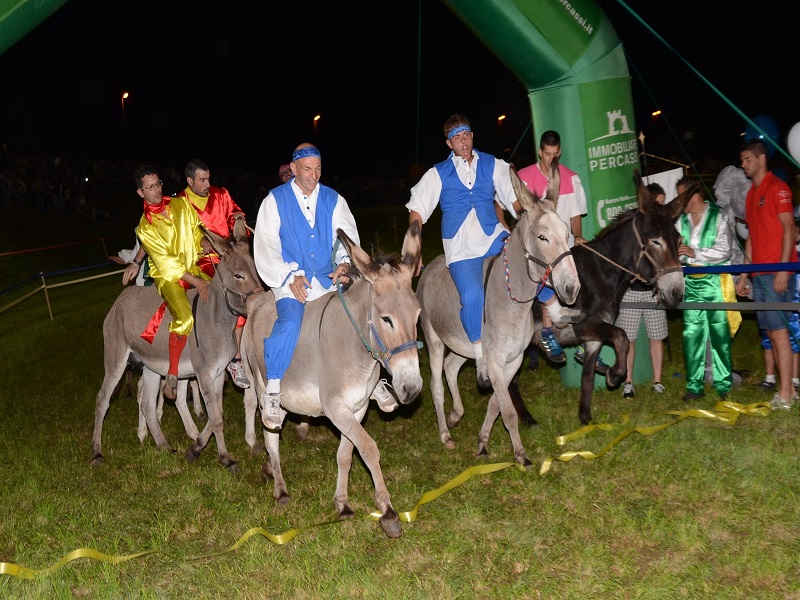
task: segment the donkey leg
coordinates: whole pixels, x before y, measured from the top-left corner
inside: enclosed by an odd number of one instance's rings
[[[187,435],[192,441],[196,441],[199,434],[198,429],[193,419],[187,403],[187,397],[189,385],[189,380],[179,380],[176,401],[176,408],[179,414],[185,429]]]
[[[452,352],[445,358],[444,364],[445,370],[445,374],[452,401],[452,409],[448,416],[447,421],[448,427],[453,428],[457,426],[464,414],[464,409],[458,386],[458,374],[461,366],[466,362],[467,358]]]
[[[581,387],[578,416],[582,425],[586,425],[590,423],[592,419],[591,403],[592,399],[594,384],[596,359],[599,353],[599,349],[602,344],[599,342],[584,342],[584,346],[586,353],[582,370],[581,381]]]
[[[127,351],[124,356],[115,361],[113,357],[107,357],[105,361],[106,370],[103,382],[96,398],[95,418],[92,442],[92,451],[93,457],[91,463],[92,467],[101,464],[103,458],[101,450],[101,443],[103,424],[110,402],[110,398],[126,367],[127,355]]]
[[[489,362],[490,377],[494,381],[498,381],[498,385],[490,402],[495,401],[492,412],[499,409],[504,424],[511,438],[515,460],[527,468],[531,466],[526,454],[519,432],[519,422],[516,410],[508,393],[509,382],[519,369],[524,356],[521,354],[509,362],[501,365],[497,363],[494,357],[490,357]],[[496,412],[489,424],[486,420],[479,436],[479,443],[483,445],[483,450],[485,450],[493,424],[496,419]],[[487,409],[487,419],[489,414]]]
[[[607,372],[606,377],[607,385],[611,388],[618,387],[627,378],[627,357],[630,347],[630,342],[623,329],[612,325],[611,330],[611,338],[614,348],[616,356],[616,360],[611,369]]]
[[[444,411],[444,388],[442,375],[446,348],[442,342],[430,326],[424,328],[426,342],[428,350],[431,375],[430,386],[431,394],[437,418],[439,437],[441,442],[449,449],[455,449],[455,444],[451,439]]]
[[[201,396],[198,384],[196,379],[191,379],[189,383],[190,389],[192,396],[193,407],[193,411],[196,417],[200,418],[205,416],[205,413]]]
[[[478,438],[478,448],[475,456],[488,456],[488,441],[495,421],[500,413],[499,404],[497,398],[497,393],[495,390],[492,394],[487,404],[487,408],[486,415],[480,430]]]
[[[398,515],[391,505],[390,495],[385,483],[380,464],[380,453],[376,443],[364,429],[358,419],[363,417],[363,410],[353,415],[346,415],[341,418],[336,418],[334,423],[339,429],[342,435],[337,455],[338,473],[335,501],[339,514],[340,519],[353,517],[352,510],[349,506],[348,494],[347,490],[354,446],[358,449],[360,456],[370,470],[375,488],[375,504],[381,513],[379,523],[385,534],[391,538],[401,537],[402,533]]]
[[[264,428],[264,441],[268,456],[268,460],[262,468],[262,480],[266,481],[269,478],[274,479],[273,496],[279,506],[285,506],[290,502],[290,498],[282,472],[280,461],[279,447],[280,433],[272,432]]]
[[[518,418],[523,425],[530,427],[538,425],[538,423],[529,411],[521,395],[519,388],[519,372],[512,377],[508,387],[508,392],[512,403],[517,413]]]
[[[158,449],[174,452],[174,451],[165,438],[160,426],[160,420],[157,414],[157,404],[160,393],[161,385],[161,376],[145,367],[140,380],[143,384],[141,388],[141,404],[139,405],[140,411],[144,416],[148,428]]]
[[[187,450],[186,459],[190,463],[195,461],[208,443],[212,434],[215,436],[217,443],[219,462],[229,470],[235,473],[239,472],[239,465],[227,452],[224,441],[222,399],[225,371],[223,370],[213,381],[204,373],[198,374],[198,380],[202,396],[205,400],[208,416],[208,420],[204,428],[199,434],[196,442]]]
[[[138,421],[137,436],[141,444],[147,439],[148,429],[146,419],[142,407],[143,407],[144,389],[144,377],[140,376],[137,385],[137,395],[138,417]]]
[[[243,398],[245,417],[245,438],[252,456],[260,452],[256,442],[255,424],[257,401],[257,395],[261,393],[263,387],[257,379],[256,382],[252,383],[250,387],[244,389],[244,398]],[[249,380],[254,382],[254,377]]]

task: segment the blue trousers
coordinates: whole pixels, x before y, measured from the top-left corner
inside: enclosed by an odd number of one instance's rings
[[[483,280],[483,265],[485,258],[499,254],[502,249],[506,236],[499,236],[482,257],[462,260],[450,263],[449,268],[450,272],[459,294],[461,305],[460,318],[470,342],[477,342],[481,340],[483,312],[485,298]]]
[[[267,374],[267,379],[283,379],[285,373],[289,366],[299,338],[305,308],[305,304],[294,298],[282,298],[276,302],[277,318],[269,337],[264,340],[264,355]]]

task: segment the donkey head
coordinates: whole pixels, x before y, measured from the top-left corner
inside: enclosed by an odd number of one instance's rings
[[[517,198],[525,212],[517,224],[515,229],[521,237],[521,242],[529,263],[529,273],[540,279],[547,277],[560,299],[567,304],[574,304],[580,289],[580,283],[576,267],[568,245],[569,228],[555,211],[560,185],[560,175],[558,167],[558,160],[554,159],[551,165],[551,170],[546,197],[541,199],[521,181],[513,165],[510,168],[510,175]]]
[[[639,274],[646,279],[653,282],[661,301],[668,307],[673,307],[683,300],[684,292],[684,278],[677,251],[679,235],[675,227],[675,219],[681,214],[693,191],[688,190],[666,205],[662,205],[655,201],[643,181],[639,171],[635,169],[634,176],[636,181],[638,196],[638,213],[645,217],[633,220],[634,230],[640,249],[638,269]]]
[[[231,237],[225,239],[212,232],[201,225],[204,234],[220,258],[220,262],[216,266],[216,273],[213,280],[223,287],[226,301],[232,310],[243,316],[247,316],[246,302],[248,298],[254,294],[263,290],[250,250],[246,226],[243,218],[235,220],[233,231]]]
[[[352,265],[372,287],[369,311],[370,333],[370,344],[382,352],[382,363],[392,377],[392,384],[399,401],[404,404],[413,401],[422,389],[422,378],[420,373],[416,339],[417,335],[417,322],[421,309],[412,285],[412,278],[421,252],[420,229],[415,221],[409,228],[404,239],[401,261],[392,256],[380,257],[377,261],[350,239],[342,229],[336,231],[350,256]]]

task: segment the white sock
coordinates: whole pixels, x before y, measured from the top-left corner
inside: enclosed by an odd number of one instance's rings
[[[482,350],[482,346],[481,342],[476,342],[478,343],[473,343],[473,345],[474,355],[476,360],[482,358],[483,355]]]
[[[769,374],[765,376],[765,381],[768,382],[772,383],[776,383],[776,376],[775,374],[769,375]]]
[[[553,323],[559,323],[561,319],[561,311],[562,307],[555,296],[551,305],[544,305]]]
[[[268,379],[267,381],[266,392],[270,394],[280,393],[281,385],[281,379]]]
[[[800,378],[793,378],[792,381],[793,385],[796,386],[800,386]]]

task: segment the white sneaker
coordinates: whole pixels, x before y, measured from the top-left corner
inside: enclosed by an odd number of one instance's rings
[[[393,412],[399,405],[392,393],[389,390],[392,386],[388,383],[386,379],[381,379],[376,386],[369,398],[376,401],[380,409],[385,412]]]
[[[259,407],[261,414],[262,423],[267,429],[274,430],[280,430],[282,425],[282,421],[280,403],[280,393],[269,393],[265,390],[259,400]]]
[[[245,374],[241,359],[236,359],[231,361],[226,368],[231,377],[234,384],[243,389],[246,389],[250,387],[250,383]]]
[[[635,397],[635,391],[634,386],[631,382],[626,382],[624,386],[623,393],[623,397],[627,399]]]
[[[770,403],[773,410],[789,410],[793,407],[793,403],[791,400],[787,401],[783,400],[779,393],[775,393]]]
[[[665,386],[660,382],[655,382],[652,387],[652,391],[659,394],[664,394],[666,391]]]

